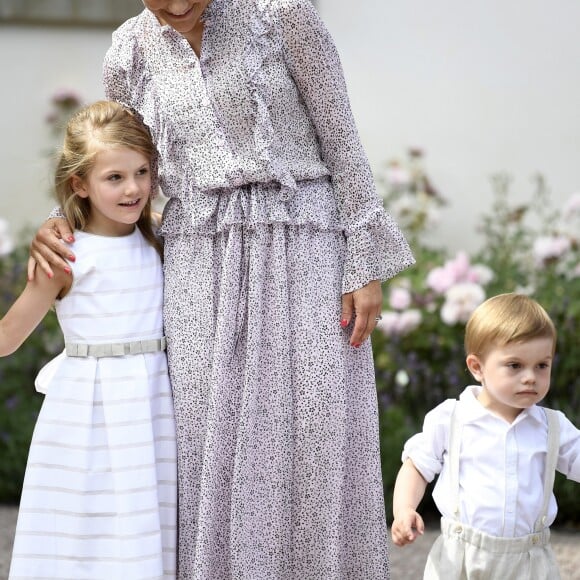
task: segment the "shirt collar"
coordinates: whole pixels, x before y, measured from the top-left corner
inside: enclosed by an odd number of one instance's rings
[[[464,422],[469,422],[476,421],[481,418],[488,415],[495,416],[495,415],[482,406],[477,399],[482,389],[481,385],[471,385],[466,387],[460,395],[459,399],[462,404],[462,414]],[[544,424],[544,413],[541,407],[534,405],[521,412],[512,424],[512,426],[520,422],[529,418],[541,424]]]

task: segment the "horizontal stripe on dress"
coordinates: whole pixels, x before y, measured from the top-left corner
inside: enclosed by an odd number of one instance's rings
[[[105,290],[99,290],[98,292],[92,291],[75,291],[75,296],[88,296],[93,297],[97,292],[99,296],[111,295],[116,296],[120,294],[137,294],[141,296],[149,290],[156,290],[162,287],[161,282],[156,284],[143,286],[139,286],[132,288],[128,288]]]
[[[142,272],[151,269],[157,269],[159,266],[159,262],[155,260],[153,261],[145,261],[139,262],[133,265],[128,265],[126,264],[118,266],[107,265],[107,273],[116,272],[121,272],[125,273],[134,272]],[[94,277],[100,280],[102,275],[102,273],[96,270],[92,270],[85,273],[83,277],[83,283]],[[122,280],[131,280],[130,276],[126,276]]]
[[[151,445],[151,440],[136,443],[110,444],[97,445],[93,446],[85,445],[80,445],[53,441],[37,440],[32,442],[31,449],[37,446],[60,448],[74,450],[94,451],[111,450],[136,449],[149,446]],[[176,442],[176,438],[171,436],[160,436],[155,438],[152,440],[154,443],[165,442]]]
[[[163,303],[159,303],[146,308],[130,310],[124,310],[104,313],[86,312],[76,312],[73,314],[68,314],[61,312],[59,314],[59,320],[89,319],[88,320],[125,317],[129,318],[137,315],[146,314],[153,312],[158,312],[162,309]]]
[[[111,489],[89,490],[79,490],[72,488],[68,488],[56,486],[38,485],[24,485],[22,490],[30,490],[48,492],[61,493],[80,496],[94,496],[111,494],[120,495],[127,495],[155,490],[161,485],[176,485],[176,481],[172,482],[165,482],[163,483],[157,482],[157,485],[146,486],[134,488],[129,488],[125,490]]]
[[[135,382],[135,375],[118,376],[110,377],[104,377],[97,379],[89,376],[85,377],[59,375],[59,381],[65,381],[71,383],[99,385],[106,383]],[[147,373],[147,378],[149,379],[157,377],[168,376],[168,372],[166,368],[165,369],[151,373]],[[77,359],[74,361],[84,361],[88,359]],[[143,377],[138,377],[139,381],[143,381]],[[90,400],[91,403],[96,403],[97,401]],[[149,353],[153,355],[157,353]]]
[[[70,556],[50,554],[43,554],[23,553],[25,554],[14,553],[13,558],[35,559],[39,560],[43,559],[63,561],[67,561],[89,563],[93,562],[112,563],[122,563],[139,562],[159,558],[159,552],[155,552],[152,554],[148,554],[140,556],[125,557],[105,556]]]
[[[19,536],[40,537],[56,537],[77,540],[124,540],[124,541],[141,539],[158,535],[160,531],[170,531],[172,532],[176,530],[176,526],[162,526],[158,529],[134,534],[84,534],[60,532],[25,531],[19,530]]]
[[[38,463],[28,463],[27,467],[31,469],[51,469],[79,473],[95,474],[104,473],[109,473],[113,471],[112,467],[100,468],[81,468],[70,466],[36,462]],[[137,471],[145,469],[153,469],[160,464],[170,464],[172,465],[177,463],[176,459],[172,458],[159,458],[153,463],[139,464],[131,466],[119,467],[114,468],[115,473]]]
[[[64,421],[60,420],[44,419],[37,421],[37,424],[44,424],[57,425],[71,427],[83,427],[88,429],[107,428],[111,428],[132,426],[143,425],[155,421],[167,419],[173,420],[173,414],[159,414],[152,417],[134,421],[128,421],[105,423],[100,423],[88,424],[84,422]]]
[[[154,401],[158,399],[166,398],[170,399],[173,396],[168,392],[163,392],[148,396],[120,399],[110,400],[107,401],[107,406],[113,406],[125,404],[141,403],[143,402]],[[69,398],[61,398],[56,396],[51,398],[52,403],[68,404],[72,405],[96,407],[102,407],[105,403],[101,400],[84,400]],[[160,376],[168,373],[157,373],[157,376]]]
[[[142,516],[158,512],[158,505],[157,507],[140,510],[134,510],[125,513],[113,512],[77,512],[66,510],[60,510],[48,508],[21,508],[19,512],[29,514],[47,514],[58,515],[67,517],[86,518],[126,518]],[[176,508],[176,504],[162,507],[167,507]]]
[[[9,580],[79,580],[79,577],[58,577],[54,576],[46,577],[41,577],[36,575],[32,576],[17,576],[11,575]],[[174,570],[164,570],[163,576],[158,576],[136,577],[131,580],[164,580],[167,578],[175,579],[176,571]],[[93,578],[83,577],[82,580],[103,580],[100,578]]]

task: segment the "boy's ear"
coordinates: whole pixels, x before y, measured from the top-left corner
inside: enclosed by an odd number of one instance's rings
[[[71,179],[71,187],[75,194],[82,198],[88,198],[88,192],[83,179],[77,175],[73,175]]]
[[[481,361],[477,355],[473,354],[469,354],[466,359],[466,363],[469,370],[472,375],[476,381],[481,382],[482,378],[482,365]]]

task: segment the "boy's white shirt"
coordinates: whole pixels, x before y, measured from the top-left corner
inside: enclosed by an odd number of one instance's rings
[[[433,493],[434,500],[442,516],[454,519],[447,456],[451,415],[456,404],[461,430],[460,474],[460,521],[494,536],[517,537],[533,533],[535,524],[542,506],[544,467],[547,443],[547,420],[542,408],[535,405],[522,411],[512,424],[488,411],[476,400],[481,386],[468,386],[459,397],[459,402],[449,398],[426,415],[422,432],[411,437],[404,446],[402,460],[409,458],[427,481],[431,481],[440,474]],[[561,412],[557,412],[560,425],[560,442],[557,470],[572,480],[580,482],[580,432]],[[545,526],[551,525],[557,513],[556,499],[552,493]]]

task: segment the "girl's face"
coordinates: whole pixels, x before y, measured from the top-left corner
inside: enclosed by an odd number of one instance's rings
[[[90,215],[86,229],[93,233],[109,236],[121,236],[130,234],[134,229],[134,225],[138,220],[151,194],[151,177],[150,160],[140,152],[125,147],[102,149],[97,153],[92,168],[84,179],[74,175],[71,184],[76,194],[83,198],[88,198],[91,208]]]
[[[183,35],[190,33],[200,24],[200,18],[211,0],[143,0],[144,5],[157,17],[159,21],[170,26]]]
[[[540,402],[546,395],[549,389],[552,362],[553,342],[551,338],[536,338],[493,348],[482,358],[472,354],[467,357],[467,365],[473,376],[482,384],[483,388],[478,398],[482,405],[511,422],[522,410]]]

